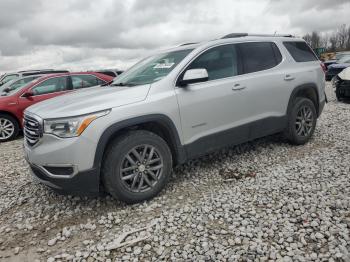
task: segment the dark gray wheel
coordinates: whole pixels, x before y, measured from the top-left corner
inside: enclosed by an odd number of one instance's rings
[[[160,137],[152,132],[141,130],[131,131],[117,138],[107,150],[104,158],[102,170],[103,182],[106,191],[116,198],[122,201],[130,204],[139,202],[150,199],[157,195],[164,187],[170,178],[172,167],[172,157],[171,152],[166,142]]]
[[[130,150],[126,155],[122,161],[122,166],[121,164],[119,174],[124,185],[126,187],[132,192],[146,192],[152,189],[156,185],[163,174],[163,159],[162,155],[158,152],[157,148],[151,145],[146,144],[137,146]]]
[[[310,99],[301,97],[297,97],[294,101],[288,117],[288,126],[285,132],[286,137],[291,143],[299,145],[304,144],[309,141],[314,132],[317,120],[317,115],[314,103]]]
[[[14,138],[18,135],[19,129],[17,121],[12,117],[8,115],[4,114],[0,114],[0,142],[5,142],[13,139]]]
[[[312,110],[308,105],[305,105],[300,107],[297,113],[295,124],[295,127],[297,135],[302,137],[306,137],[310,136],[313,129],[314,117]]]

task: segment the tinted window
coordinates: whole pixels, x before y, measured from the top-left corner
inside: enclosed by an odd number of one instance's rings
[[[67,90],[67,77],[55,77],[57,78],[52,78],[44,81],[32,89],[33,94],[36,95],[48,94],[50,93],[59,92]]]
[[[248,73],[260,71],[268,69],[274,67],[281,62],[282,58],[281,54],[278,48],[274,43],[268,42],[250,42],[246,43],[241,43],[237,45],[240,50],[243,67],[243,72]]]
[[[195,59],[187,69],[196,69],[203,68],[208,71],[209,80],[213,80],[222,78],[231,77],[238,74],[237,57],[236,48],[232,45],[227,45],[223,46],[215,47],[205,52]]]
[[[99,85],[102,81],[99,81],[99,79],[92,75],[73,75],[75,76],[71,76],[73,89],[77,89],[90,87]]]
[[[284,45],[293,58],[296,62],[300,62],[317,61],[318,59],[313,52],[309,46],[304,42],[298,41],[300,42],[284,42]]]

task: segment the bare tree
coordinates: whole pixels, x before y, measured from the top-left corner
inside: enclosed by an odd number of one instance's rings
[[[311,35],[308,33],[302,37],[311,47]]]
[[[320,38],[319,34],[315,31],[313,31],[311,35],[311,47],[314,48],[319,48],[320,46]]]

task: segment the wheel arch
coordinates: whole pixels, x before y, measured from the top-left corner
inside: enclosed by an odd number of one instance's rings
[[[105,152],[110,142],[121,134],[128,131],[141,129],[150,131],[162,137],[167,143],[171,150],[173,156],[173,160],[174,164],[180,164],[186,162],[186,153],[181,143],[179,135],[175,125],[171,119],[167,116],[160,114],[152,114],[133,118],[129,119],[119,122],[113,124],[106,129],[101,136],[98,142],[97,147],[95,153],[94,163],[94,167],[100,171]]]
[[[17,122],[19,129],[22,129],[22,124],[21,124],[19,119],[18,119],[16,115],[8,111],[0,110],[0,114],[2,114],[10,116],[14,118]]]
[[[291,94],[288,104],[287,110],[287,114],[288,116],[292,108],[293,102],[296,97],[304,97],[310,99],[314,104],[316,109],[317,115],[318,117],[320,114],[320,106],[319,95],[317,87],[318,86],[314,83],[306,83],[308,84],[303,84],[298,86],[294,88]]]

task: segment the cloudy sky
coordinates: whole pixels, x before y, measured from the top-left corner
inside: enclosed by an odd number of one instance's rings
[[[216,38],[231,32],[270,33],[288,33],[299,35],[315,30],[326,32],[333,30],[342,24],[349,23],[350,0],[216,0],[100,0],[96,1],[88,0],[62,0],[58,1],[40,0],[0,0],[0,73],[22,69],[53,68],[66,68],[72,70],[83,70],[103,68],[118,68],[125,69],[150,52],[187,42],[200,41]]]

